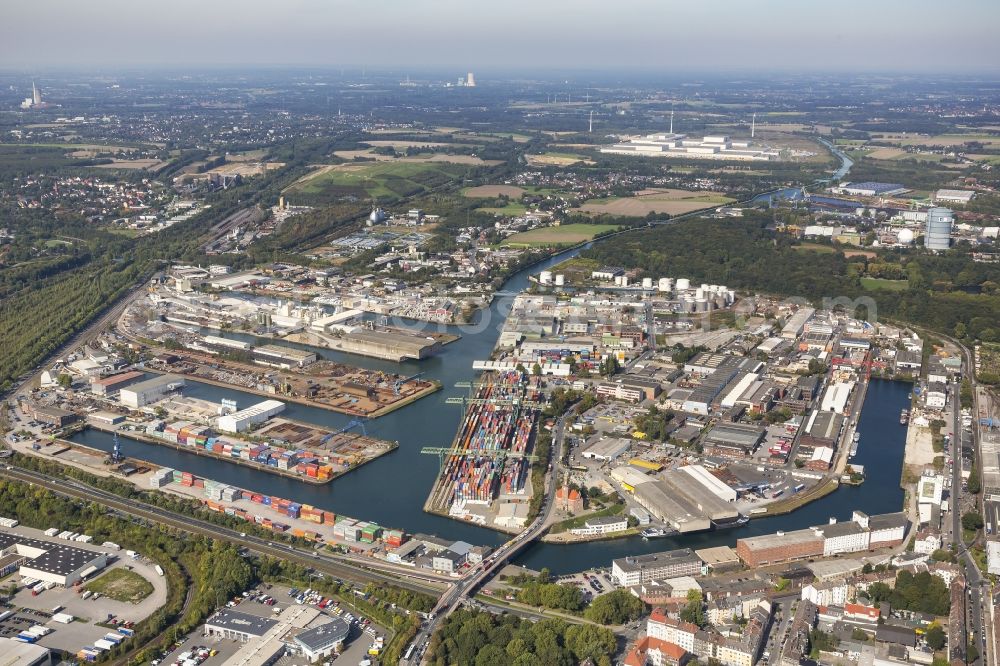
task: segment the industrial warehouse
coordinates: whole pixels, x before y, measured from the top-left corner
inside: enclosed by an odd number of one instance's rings
[[[706,136],[701,139],[688,138],[685,134],[671,133],[657,133],[641,136],[626,137],[624,141],[600,149],[601,153],[636,156],[677,157],[692,159],[703,159],[745,161],[773,161],[779,159],[779,151],[765,147],[755,147],[751,140],[734,140],[726,135]]]
[[[257,664],[262,665],[271,664],[285,655],[300,655],[310,662],[327,658],[342,649],[350,634],[350,625],[341,618],[328,616],[312,605],[294,605],[286,608],[274,618],[263,617],[229,609],[219,610],[204,623],[204,636],[215,637],[239,642],[243,644],[225,663],[235,665]]]
[[[0,532],[0,571],[9,572],[16,568],[20,576],[24,579],[68,587],[106,567],[108,562],[106,553],[89,550],[65,543],[50,542],[32,538],[9,532]]]
[[[804,529],[746,538],[737,539],[736,551],[741,561],[748,567],[754,568],[814,557],[829,556],[895,546],[902,543],[909,522],[904,512],[871,516],[854,510],[851,521],[840,523],[833,519],[826,525]]]

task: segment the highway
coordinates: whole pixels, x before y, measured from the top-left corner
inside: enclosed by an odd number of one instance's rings
[[[0,470],[0,475],[45,488],[59,494],[109,507],[121,513],[185,531],[190,533],[230,542],[260,554],[298,563],[322,573],[347,580],[388,584],[435,596],[441,593],[441,582],[416,573],[382,572],[347,563],[341,559],[321,552],[307,552],[288,545],[271,542],[256,536],[173,512],[97,489],[72,479],[54,479],[34,471],[9,466]]]

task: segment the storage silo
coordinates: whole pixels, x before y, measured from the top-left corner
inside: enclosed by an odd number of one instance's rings
[[[924,241],[925,247],[932,250],[947,250],[950,246],[951,234],[953,222],[953,213],[950,209],[944,208],[937,207],[927,210],[927,217]]]

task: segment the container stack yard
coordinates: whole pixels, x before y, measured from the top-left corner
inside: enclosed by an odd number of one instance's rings
[[[538,414],[535,404],[539,395],[526,374],[516,371],[485,374],[474,398],[470,400],[464,419],[428,501],[428,508],[433,511],[453,513],[468,504],[489,506],[498,495],[525,495],[528,465],[522,455],[528,454]]]
[[[255,433],[254,441],[239,439],[235,436],[219,435],[213,428],[188,421],[154,421],[150,423],[126,423],[127,428],[122,432],[123,436],[154,444],[166,445],[175,448],[280,475],[292,477],[311,483],[324,484],[363,464],[388,453],[398,447],[398,443],[356,433],[338,432],[282,419],[273,419]],[[114,432],[117,427],[94,424],[95,428]]]
[[[351,518],[312,506],[295,502],[284,498],[253,492],[197,476],[189,472],[164,468],[150,475],[150,486],[157,489],[167,489],[197,498],[210,510],[245,520],[274,531],[333,545],[344,545],[365,551],[376,544],[383,544],[387,548],[399,547],[407,538],[401,530],[387,530],[376,524]]]

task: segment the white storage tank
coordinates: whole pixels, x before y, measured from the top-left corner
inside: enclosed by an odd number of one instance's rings
[[[686,278],[678,278],[676,282],[676,290],[680,291],[690,290],[690,280]]]
[[[552,275],[551,271],[542,271],[539,276],[539,281],[541,285],[547,285],[552,283]]]
[[[621,286],[626,287],[629,285],[629,278],[626,276],[621,276]]]
[[[556,274],[555,277],[555,285],[558,286],[564,286],[565,282],[565,278],[564,274]]]
[[[642,278],[642,288],[645,289],[652,289],[653,284],[652,282],[652,278]]]
[[[660,278],[658,281],[658,290],[661,292],[669,292],[671,289],[671,278]]]
[[[623,276],[615,276],[614,279],[614,285],[617,286],[622,286],[623,280]]]
[[[695,290],[695,300],[701,300],[705,299],[706,291],[703,287],[699,288]]]

